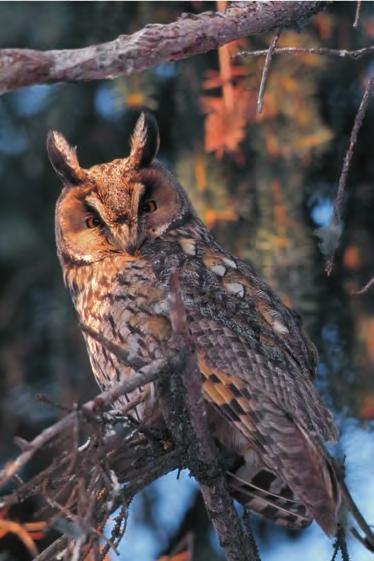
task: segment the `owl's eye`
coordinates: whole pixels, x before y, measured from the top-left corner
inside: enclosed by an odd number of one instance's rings
[[[151,200],[147,201],[141,205],[140,210],[143,213],[151,213],[157,210],[157,205],[155,201],[154,200]]]
[[[87,228],[91,229],[100,226],[102,223],[100,219],[97,215],[92,215],[88,217],[85,222]]]

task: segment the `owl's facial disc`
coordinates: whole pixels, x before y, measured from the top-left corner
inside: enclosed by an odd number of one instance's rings
[[[154,118],[143,113],[137,121],[131,140],[131,149],[128,157],[85,169],[80,166],[75,150],[60,133],[52,132],[48,135],[47,147],[50,160],[54,169],[62,181],[64,187],[56,208],[56,228],[58,248],[60,256],[65,256],[65,261],[90,263],[100,260],[113,253],[135,254],[141,252],[142,245],[157,238],[193,213],[185,192],[173,176],[155,159],[159,145],[158,127]]]

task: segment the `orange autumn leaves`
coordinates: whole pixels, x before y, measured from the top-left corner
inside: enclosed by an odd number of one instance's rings
[[[206,151],[213,154],[218,159],[222,159],[224,155],[229,155],[237,161],[241,161],[241,144],[247,136],[249,125],[260,124],[266,151],[272,158],[285,157],[303,157],[332,139],[332,134],[321,122],[313,97],[315,93],[315,75],[324,65],[326,61],[320,56],[299,55],[295,57],[275,56],[271,61],[269,78],[265,89],[264,104],[264,112],[260,115],[256,115],[256,103],[265,57],[242,59],[242,62],[234,62],[234,56],[239,50],[248,49],[248,42],[244,39],[227,44],[217,50],[219,69],[206,71],[202,87],[204,93],[200,97],[200,107],[205,116],[204,127],[204,146]],[[314,38],[288,31],[282,33],[278,42],[278,47],[303,47],[314,43]],[[274,132],[273,125],[276,118],[293,124],[293,130],[287,132],[287,138],[281,138]],[[329,20],[321,19],[317,33],[326,39],[331,26]]]
[[[246,136],[247,126],[253,119],[255,114],[255,95],[248,90],[244,80],[248,72],[245,67],[231,65],[231,57],[238,50],[239,46],[243,46],[243,42],[236,41],[222,47],[218,50],[219,62],[219,71],[209,70],[203,83],[203,90],[208,91],[220,89],[222,95],[201,95],[200,100],[201,109],[206,116],[204,125],[205,129],[205,150],[214,153],[217,158],[222,158],[225,153],[232,154],[238,151],[239,145]]]
[[[39,554],[36,546],[35,541],[42,539],[44,536],[44,531],[46,527],[46,523],[42,521],[38,522],[23,523],[23,524],[7,518],[8,514],[8,508],[6,507],[0,510],[0,540],[9,534],[13,534],[18,538],[33,557]]]

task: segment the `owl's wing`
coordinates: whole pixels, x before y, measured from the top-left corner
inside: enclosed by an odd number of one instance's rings
[[[299,320],[253,272],[247,264],[226,257],[226,263],[232,262],[231,271],[227,264],[224,271],[216,265],[209,268],[197,260],[189,262],[180,272],[180,285],[187,312],[189,329],[196,346],[199,368],[204,378],[203,389],[205,397],[226,420],[241,433],[269,469],[279,475],[305,505],[328,535],[334,532],[336,525],[337,493],[335,481],[320,442],[336,439],[336,430],[329,413],[320,400],[312,381],[316,360],[315,352],[302,330]]]

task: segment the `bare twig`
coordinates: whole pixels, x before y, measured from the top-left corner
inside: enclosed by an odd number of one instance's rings
[[[62,559],[67,546],[68,539],[67,536],[61,536],[49,546],[40,553],[33,561],[49,561],[53,560]]]
[[[39,393],[35,395],[35,399],[50,406],[66,413],[70,413],[72,412],[72,408],[64,405],[54,400],[43,394]]]
[[[26,49],[4,49],[0,51],[0,93],[4,93],[27,85],[67,81],[83,81],[110,78],[132,74],[154,66],[162,62],[180,60],[215,49],[219,46],[231,41],[245,36],[269,32],[277,28],[282,28],[305,20],[323,9],[327,2],[316,1],[304,2],[300,1],[268,2],[237,2],[222,12],[205,12],[197,15],[184,14],[176,21],[166,25],[155,24],[147,26],[132,35],[121,35],[112,41],[79,49],[42,51]]]
[[[111,542],[117,547],[126,531],[127,523],[128,512],[127,508],[122,507],[120,513],[116,516],[114,525],[111,534]],[[110,549],[111,545],[110,543],[106,543],[103,548],[100,555],[102,561],[104,561],[105,558]]]
[[[374,78],[370,78],[367,83],[361,102],[355,117],[353,127],[351,133],[348,147],[344,159],[341,174],[339,180],[337,192],[334,205],[334,213],[332,221],[335,225],[342,225],[342,214],[346,184],[351,161],[357,141],[358,133],[362,125],[367,109],[369,103],[370,97],[373,92]],[[326,274],[330,275],[333,268],[335,254],[338,244],[336,244],[331,253],[327,258],[325,268]]]
[[[374,277],[373,277],[360,289],[356,291],[352,291],[351,294],[354,295],[361,295],[366,293],[374,284]]]
[[[109,339],[105,338],[102,334],[94,330],[89,326],[81,322],[80,323],[80,327],[83,332],[87,335],[94,339],[106,348],[110,352],[114,354],[118,360],[127,366],[130,366],[134,368],[140,368],[145,365],[145,361],[134,357],[130,359],[130,353],[122,346],[118,345]]]
[[[20,482],[20,487],[10,495],[2,497],[2,504],[8,505],[23,502],[27,497],[38,496],[46,504],[42,509],[49,519],[49,526],[67,534],[48,550],[48,555],[43,552],[36,560],[59,558],[69,561],[81,559],[90,552],[99,559],[99,544],[103,537],[103,529],[111,513],[120,507],[126,509],[133,496],[145,486],[167,472],[184,466],[178,449],[162,441],[150,440],[139,433],[139,429],[132,429],[121,424],[116,431],[107,431],[104,407],[108,407],[123,393],[130,393],[135,389],[180,367],[183,360],[183,353],[168,360],[157,361],[132,374],[130,380],[113,388],[110,392],[104,392],[95,399],[67,415],[67,421],[58,423],[29,443],[21,442],[23,451],[18,459],[7,465],[1,475],[7,480],[14,470],[30,458],[25,452],[35,453],[40,447],[64,442],[68,449],[62,451],[59,456],[27,483]],[[85,423],[84,429],[89,431],[89,446],[79,447],[78,434],[80,420]],[[123,410],[124,416],[139,403],[136,395]],[[123,525],[118,530],[118,541],[125,530]],[[115,544],[106,540],[108,545]]]
[[[336,540],[337,546],[341,553],[342,561],[350,561],[350,559],[347,546],[346,537],[344,528],[342,525],[338,525]]]
[[[357,0],[356,5],[355,19],[354,20],[353,27],[356,28],[358,27],[360,15],[361,5],[361,0]]]
[[[258,95],[256,109],[257,107],[257,113],[260,114],[263,108],[263,99],[265,87],[269,72],[272,58],[275,49],[280,36],[280,29],[274,36],[267,51],[262,74],[261,79]]]
[[[347,487],[342,468],[334,459],[330,459],[341,490],[343,500],[348,510],[364,533],[364,537],[361,537],[353,527],[351,530],[352,534],[359,537],[359,541],[370,551],[374,552],[374,533],[365,519],[359,510]],[[342,538],[344,534],[344,529],[340,529],[340,548],[344,540],[345,544],[345,535],[343,541]],[[337,539],[339,539],[339,527],[338,529]],[[344,555],[343,550],[342,551],[342,555]]]
[[[374,53],[374,46],[367,47],[355,50],[337,49],[323,48],[325,47],[317,48],[289,47],[275,48],[273,52],[273,56],[278,55],[320,55],[332,57],[357,59]],[[268,49],[261,49],[263,50],[249,51],[241,51],[233,55],[233,60],[238,61],[244,58],[266,56],[268,53]]]
[[[351,527],[350,530],[352,535],[366,548],[371,552],[374,553],[374,544],[366,537],[368,536],[363,536],[359,533],[355,527]]]
[[[68,429],[74,426],[75,416],[82,413],[86,415],[115,401],[122,395],[129,393],[142,386],[155,380],[166,371],[168,372],[179,364],[177,357],[168,357],[170,358],[156,360],[150,364],[144,367],[128,379],[114,386],[110,389],[100,394],[92,400],[87,402],[75,412],[69,414],[58,422],[42,431],[38,436],[33,439],[22,453],[14,460],[8,463],[0,472],[0,486],[11,479],[32,457],[36,451],[46,444],[59,434]]]
[[[249,543],[252,550],[253,560],[254,561],[261,561],[258,547],[254,537],[253,530],[251,524],[251,513],[249,509],[245,507],[244,510],[243,518],[243,522],[245,526],[248,538]]]
[[[336,561],[337,559],[338,554],[340,550],[339,541],[337,536],[336,538],[333,547],[333,553],[332,557],[330,561]]]

